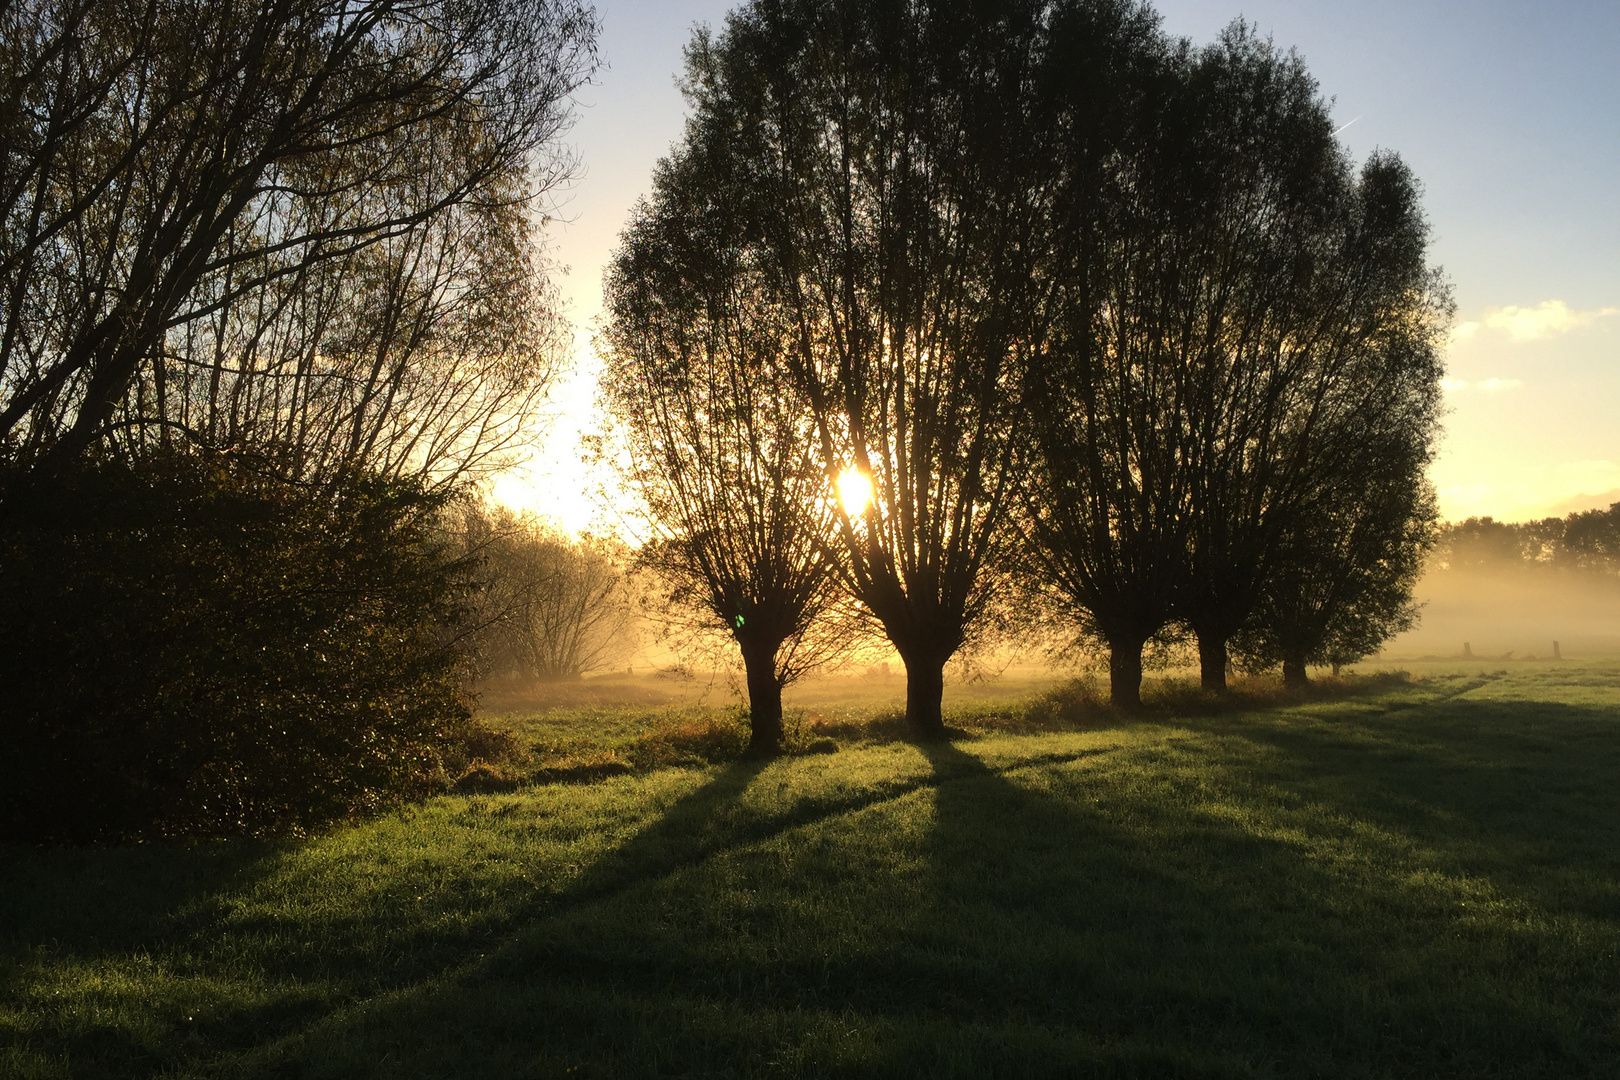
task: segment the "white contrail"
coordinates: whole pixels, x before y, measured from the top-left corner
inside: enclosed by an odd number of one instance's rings
[[[1340,134],[1350,126],[1351,126],[1366,114],[1361,114],[1356,117],[1339,128],[1333,133],[1334,137]]]

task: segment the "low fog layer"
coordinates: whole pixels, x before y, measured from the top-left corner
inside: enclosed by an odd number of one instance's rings
[[[1445,526],[1414,596],[1423,606],[1418,626],[1388,642],[1378,659],[1413,659],[1428,656],[1528,659],[1553,657],[1556,641],[1564,658],[1620,654],[1620,503],[1604,511],[1590,511],[1523,523],[1504,523],[1485,517]]]
[[[1511,652],[1513,659],[1548,658],[1557,640],[1565,657],[1620,653],[1620,583],[1584,574],[1512,569],[1499,572],[1432,570],[1420,580],[1414,595],[1424,605],[1418,626],[1390,641],[1377,659],[1414,659],[1426,656],[1459,657],[1467,643],[1475,657],[1502,657]]]

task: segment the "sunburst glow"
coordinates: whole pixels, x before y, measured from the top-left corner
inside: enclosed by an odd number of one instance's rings
[[[863,512],[872,499],[873,487],[869,477],[852,466],[840,475],[837,482],[842,504],[846,513],[852,517]]]

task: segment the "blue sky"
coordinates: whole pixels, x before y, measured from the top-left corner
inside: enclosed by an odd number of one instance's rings
[[[1447,517],[1488,514],[1515,519],[1620,501],[1620,144],[1620,0],[1472,3],[1449,0],[1230,3],[1225,0],[1165,0],[1157,5],[1168,31],[1205,43],[1239,15],[1303,56],[1344,127],[1341,138],[1358,159],[1376,148],[1397,150],[1423,181],[1434,234],[1432,256],[1454,283],[1459,323],[1448,353],[1447,434],[1432,472]],[[579,121],[569,137],[585,165],[550,232],[553,256],[568,272],[555,278],[576,327],[575,376],[556,393],[554,426],[528,469],[497,484],[497,498],[551,516],[572,530],[593,523],[592,477],[579,461],[578,435],[591,427],[595,360],[590,351],[591,327],[601,309],[601,273],[631,206],[646,187],[653,165],[680,136],[684,105],[676,86],[682,48],[695,24],[720,25],[732,4],[710,0],[599,0],[605,68],[580,97]]]

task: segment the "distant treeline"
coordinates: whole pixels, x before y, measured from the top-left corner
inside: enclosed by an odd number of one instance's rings
[[[1518,523],[1499,522],[1490,517],[1477,517],[1440,526],[1430,564],[1436,569],[1461,572],[1476,571],[1497,573],[1518,568],[1545,568],[1613,576],[1620,573],[1620,502],[1604,510],[1594,510]]]
[[[640,590],[629,571],[633,557],[622,545],[596,538],[568,536],[527,516],[474,503],[461,506],[448,525],[459,555],[474,563],[473,586],[461,623],[465,636],[460,643],[475,679],[565,680],[618,665],[636,648]]]

